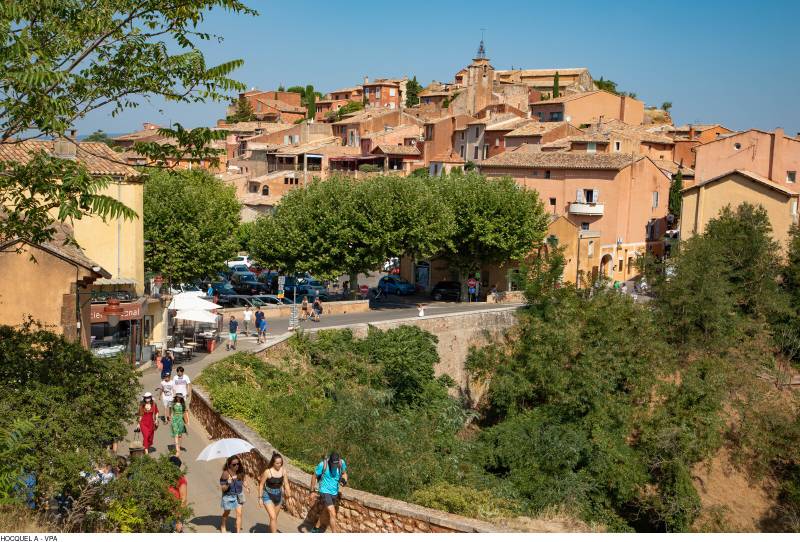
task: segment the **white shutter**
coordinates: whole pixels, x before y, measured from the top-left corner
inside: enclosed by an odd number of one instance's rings
[[[583,203],[583,191],[582,189],[578,189],[576,192],[576,202],[579,203]]]
[[[599,189],[595,188],[594,190],[593,188],[593,203],[598,203],[599,201]]]

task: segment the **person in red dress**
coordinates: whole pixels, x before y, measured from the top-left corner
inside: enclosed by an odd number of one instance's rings
[[[176,484],[168,487],[169,492],[179,501],[182,506],[188,506],[188,483],[185,476],[182,473]],[[172,456],[168,459],[172,463],[179,469],[181,469],[182,462],[180,458]],[[179,533],[183,532],[183,523],[177,520],[173,525],[174,531]]]
[[[152,393],[146,392],[139,406],[139,426],[142,436],[144,451],[145,454],[149,454],[149,449],[153,444],[154,433],[158,426],[158,408],[156,404],[153,400]]]

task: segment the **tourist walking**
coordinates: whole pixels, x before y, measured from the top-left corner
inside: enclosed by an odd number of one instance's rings
[[[312,309],[313,313],[313,318],[312,316],[313,321],[318,322],[321,320],[321,316],[323,312],[322,302],[318,296],[313,303]]]
[[[180,442],[183,435],[187,433],[188,417],[185,401],[182,394],[176,394],[171,409],[171,432],[175,442],[175,456],[179,458],[181,450]]]
[[[174,396],[173,389],[174,391],[174,386],[171,373],[162,373],[162,380],[156,390],[160,392],[163,407],[162,420],[166,423],[169,419],[171,409]]]
[[[338,532],[336,509],[339,499],[339,485],[346,485],[348,480],[347,463],[335,452],[331,452],[327,460],[323,459],[317,466],[311,478],[311,496],[318,489],[318,499],[322,500],[325,512],[328,516],[328,524],[332,532]],[[320,526],[324,513],[320,515],[312,532],[322,532]]]
[[[268,325],[267,320],[263,319],[259,321],[257,343],[261,343],[266,341],[266,336],[268,329]]]
[[[255,315],[255,323],[256,333],[258,334],[259,328],[260,330],[260,325],[261,321],[265,319],[265,315],[262,309],[259,307],[256,311],[254,317]]]
[[[226,346],[226,350],[236,350],[236,346],[238,329],[239,323],[235,316],[236,315],[231,315],[229,323],[229,342]]]
[[[172,373],[173,368],[175,360],[174,355],[172,351],[167,351],[165,355],[161,357],[161,373],[162,377],[166,374]]]
[[[222,493],[221,505],[223,510],[220,531],[227,532],[227,520],[231,511],[235,511],[236,527],[235,533],[240,532],[242,520],[242,506],[244,503],[245,475],[243,466],[238,456],[232,456],[227,460],[220,479],[220,485]]]
[[[177,394],[181,394],[183,397],[188,412],[189,405],[191,401],[191,381],[188,375],[185,374],[184,366],[178,366],[176,370],[176,374],[173,378],[173,397],[177,396]]]
[[[259,484],[259,493],[261,496],[261,503],[268,515],[270,532],[277,533],[277,520],[281,507],[285,500],[291,496],[287,477],[283,469],[284,463],[283,457],[277,452],[273,452],[267,468],[262,474]]]
[[[244,336],[249,336],[249,329],[253,316],[252,310],[248,307],[246,307],[243,312],[243,330]],[[257,327],[255,330],[257,334]]]
[[[303,321],[308,319],[310,315],[308,297],[304,295],[301,302],[301,313],[300,320]]]
[[[174,486],[170,485],[168,488],[169,492],[179,501],[180,506],[188,506],[188,482],[182,470],[182,460],[176,456],[172,456],[168,460],[177,467],[181,471],[181,475]],[[173,526],[174,532],[183,533],[183,523],[179,521],[176,521]]]
[[[146,392],[143,396],[142,401],[140,402],[138,415],[139,419],[139,428],[141,432],[143,445],[145,454],[149,454],[149,450],[153,443],[155,430],[158,428],[158,409],[156,404],[154,403],[152,393]]]

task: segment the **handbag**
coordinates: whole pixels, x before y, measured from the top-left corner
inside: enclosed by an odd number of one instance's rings
[[[246,500],[244,493],[243,492],[241,493],[237,493],[237,500],[239,504],[245,504]]]

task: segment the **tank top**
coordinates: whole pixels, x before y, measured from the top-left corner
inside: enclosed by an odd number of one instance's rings
[[[266,486],[272,489],[278,489],[282,488],[283,484],[284,476],[276,477],[271,475],[273,474],[271,468],[269,472],[270,476],[266,481]]]

